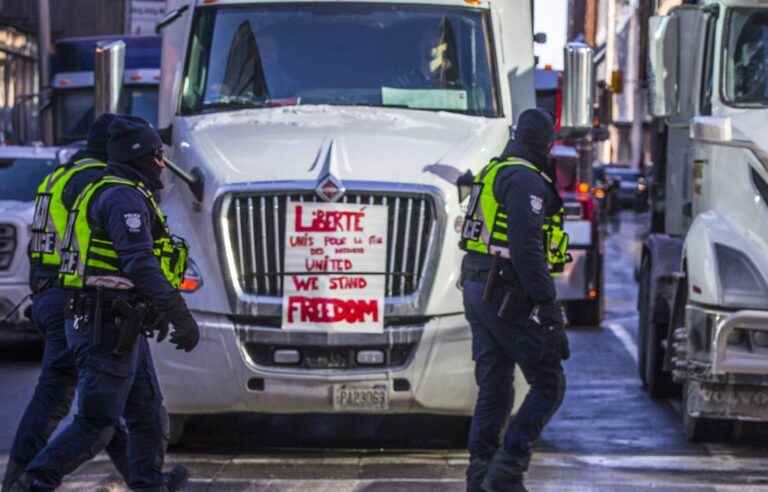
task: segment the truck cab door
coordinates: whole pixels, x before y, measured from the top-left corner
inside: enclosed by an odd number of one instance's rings
[[[491,2],[494,43],[499,74],[499,81],[505,117],[512,125],[523,110],[535,107],[534,78],[533,33],[531,1],[527,0],[509,0],[502,2]]]
[[[669,15],[651,17],[649,24],[649,59],[650,75],[649,112],[656,118],[663,120],[667,135],[666,147],[665,218],[665,230],[668,234],[680,236],[685,234],[693,216],[693,161],[697,159],[694,153],[694,147],[689,135],[691,122],[698,112],[701,85],[699,81],[704,50],[707,21],[710,14],[698,7],[685,5],[672,9]]]

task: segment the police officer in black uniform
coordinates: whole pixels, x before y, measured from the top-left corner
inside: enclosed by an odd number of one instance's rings
[[[462,248],[467,251],[462,266],[462,283],[466,316],[471,325],[473,337],[473,356],[479,393],[469,435],[470,466],[467,471],[467,491],[524,492],[523,476],[528,467],[533,447],[543,428],[561,404],[565,389],[565,379],[561,362],[570,356],[562,308],[558,304],[552,274],[567,261],[567,238],[562,229],[562,202],[554,185],[555,174],[548,157],[555,136],[552,116],[543,110],[533,109],[521,113],[515,134],[500,158],[492,160],[475,179],[462,235]],[[499,434],[510,414],[514,398],[513,381],[515,364],[520,367],[531,388],[522,406],[510,422],[500,446]]]
[[[167,428],[161,394],[144,331],[155,329],[160,342],[168,329],[168,321],[174,326],[170,341],[182,350],[191,351],[199,341],[199,329],[177,289],[186,263],[186,246],[172,239],[152,193],[162,187],[160,176],[164,166],[161,141],[156,131],[141,118],[121,117],[110,124],[108,145],[109,164],[103,177],[88,184],[78,197],[71,213],[62,252],[61,284],[74,292],[70,318],[66,323],[66,335],[78,369],[78,409],[73,423],[66,428],[37,455],[12,490],[49,491],[57,487],[72,462],[80,463],[92,456],[100,435],[124,418],[128,428],[128,484],[134,490],[161,492],[168,491],[162,471]]]
[[[64,324],[68,294],[58,286],[57,278],[60,260],[54,250],[62,231],[54,231],[52,215],[59,212],[66,220],[66,208],[71,206],[75,198],[84,187],[102,174],[107,161],[106,148],[108,128],[116,115],[104,114],[96,120],[89,131],[86,148],[78,151],[68,163],[55,169],[41,184],[38,195],[46,195],[45,201],[38,201],[35,217],[42,219],[40,224],[33,226],[33,240],[30,246],[30,288],[33,292],[32,318],[44,337],[44,350],[41,371],[35,391],[20,421],[9,456],[8,464],[3,482],[2,491],[7,492],[29,463],[43,447],[62,419],[68,414],[74,395],[77,378],[75,364],[67,345]],[[106,449],[115,466],[124,477],[128,476],[126,432],[121,425],[104,433]]]

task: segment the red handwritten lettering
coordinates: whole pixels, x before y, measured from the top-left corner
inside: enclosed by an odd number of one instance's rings
[[[335,323],[343,322],[350,323],[378,322],[379,318],[378,300],[337,299],[331,298],[291,296],[288,299],[288,322]]]
[[[350,271],[353,267],[352,261],[348,259],[332,258],[327,256],[321,259],[305,258],[305,270],[308,272],[335,272]]]
[[[319,289],[317,277],[311,277],[303,278],[299,276],[291,276],[296,291],[315,291]]]
[[[312,237],[308,235],[301,236],[290,236],[289,243],[291,247],[308,247],[313,246],[313,242],[314,242]]]
[[[359,289],[363,289],[367,287],[367,280],[363,277],[329,277],[329,288],[332,290],[342,290]]]
[[[362,220],[365,216],[365,212],[344,211],[335,211],[315,210],[312,214],[311,220],[308,224],[304,222],[303,211],[303,206],[297,205],[295,209],[295,232],[363,232]]]

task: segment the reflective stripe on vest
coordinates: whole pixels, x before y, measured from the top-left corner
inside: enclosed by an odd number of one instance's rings
[[[32,237],[29,254],[31,261],[47,266],[59,267],[61,261],[60,251],[62,246],[61,239],[64,234],[67,222],[68,211],[63,201],[63,193],[67,185],[73,177],[85,170],[105,168],[107,164],[95,159],[86,158],[77,161],[71,166],[61,166],[48,175],[41,183],[38,188],[35,199],[35,209],[32,227]]]
[[[62,261],[60,272],[60,281],[65,288],[80,289],[87,287],[103,287],[109,289],[131,289],[135,286],[120,270],[118,255],[111,240],[94,232],[88,219],[88,212],[96,194],[107,187],[119,185],[129,186],[140,192],[148,202],[161,227],[161,232],[152,231],[154,241],[153,252],[167,281],[176,289],[180,285],[185,271],[188,255],[188,246],[182,239],[171,236],[164,216],[153,196],[141,183],[114,176],[106,176],[89,184],[78,197],[69,216],[63,242]]]
[[[489,255],[499,254],[502,258],[509,258],[508,216],[503,204],[498,201],[494,192],[496,178],[502,169],[513,166],[522,166],[535,172],[545,180],[548,184],[552,184],[552,180],[531,163],[521,159],[509,159],[504,161],[491,161],[475,178],[463,226],[460,247],[466,251]],[[547,261],[553,274],[561,271],[564,264],[568,262],[568,234],[562,229],[563,217],[562,208],[558,213],[546,217],[543,227],[544,245]]]

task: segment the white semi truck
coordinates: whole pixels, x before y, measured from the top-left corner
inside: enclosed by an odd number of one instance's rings
[[[190,240],[192,263],[185,286],[187,300],[201,327],[201,343],[191,354],[180,353],[167,344],[155,345],[156,363],[177,439],[185,415],[230,412],[295,413],[332,412],[471,414],[475,396],[470,330],[464,316],[459,281],[461,251],[457,247],[466,203],[460,204],[456,180],[467,168],[476,172],[504,148],[517,115],[534,105],[533,38],[529,0],[290,1],[170,0],[164,22],[159,125],[170,156],[185,178],[170,180],[161,200],[173,231]],[[582,45],[567,49],[565,125],[591,127],[591,50]],[[353,256],[296,263],[296,250],[343,242],[368,212],[372,218],[364,237],[348,237],[357,247],[332,248]],[[314,289],[322,283],[326,297],[341,289],[352,289],[367,299],[297,297],[289,291]],[[315,325],[295,327],[296,316]],[[358,330],[348,325],[358,318],[366,323]],[[324,270],[314,277],[296,269]],[[338,236],[323,237],[331,228]],[[300,214],[312,210],[312,220]]]
[[[739,0],[723,0],[676,7],[650,19],[650,109],[655,121],[656,210],[664,210],[663,221],[655,221],[654,231],[643,244],[638,308],[640,312],[640,374],[652,397],[670,396],[682,387],[685,430],[691,439],[724,439],[747,423],[768,421],[768,149],[765,136],[768,121],[768,3]]]

